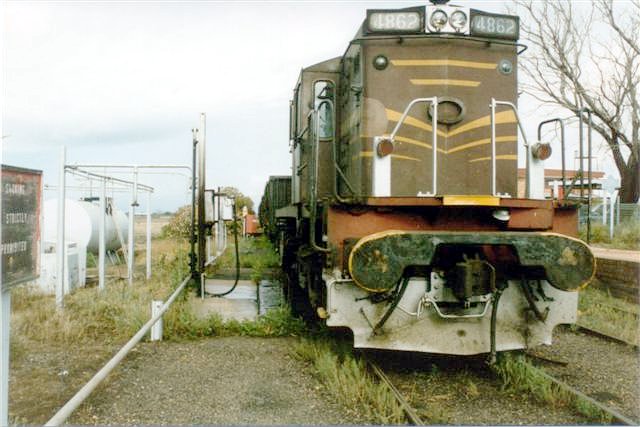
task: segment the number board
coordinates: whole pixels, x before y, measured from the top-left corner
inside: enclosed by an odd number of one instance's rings
[[[519,16],[491,14],[472,9],[471,14],[470,30],[471,35],[514,40],[519,39]]]
[[[1,215],[2,239],[0,248],[2,267],[2,290],[6,290],[12,286],[36,279],[39,273],[40,231],[40,224],[42,177],[42,171],[19,168],[2,164],[1,192]]]

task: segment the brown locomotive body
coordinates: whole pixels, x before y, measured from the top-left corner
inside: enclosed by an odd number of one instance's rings
[[[277,211],[281,231],[279,237],[289,297],[296,308],[317,314],[331,326],[349,327],[354,333],[354,346],[458,354],[472,354],[519,348],[549,342],[556,324],[576,322],[577,290],[588,283],[595,271],[594,259],[587,246],[577,239],[577,207],[543,199],[542,160],[537,147],[521,142],[521,156],[525,156],[527,167],[526,193],[517,194],[518,136],[517,91],[518,17],[488,14],[460,7],[436,5],[398,10],[372,10],[343,56],[303,69],[293,93],[290,134],[292,150],[291,204]]]

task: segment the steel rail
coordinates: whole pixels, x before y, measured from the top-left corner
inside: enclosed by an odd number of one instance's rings
[[[586,401],[612,417],[613,422],[619,425],[640,425],[638,421],[635,421],[627,417],[616,410],[594,399],[573,387],[565,382],[558,379],[550,375],[544,371],[532,365],[531,368],[541,375],[541,376],[555,384],[557,386],[569,393],[581,399]]]
[[[373,362],[365,358],[366,363],[368,364],[374,373],[390,390],[400,405],[409,421],[413,425],[425,425],[425,423],[393,384],[384,372]]]
[[[141,340],[149,331],[154,324],[160,319],[191,279],[191,275],[188,275],[155,315],[112,357],[72,398],[50,419],[46,422],[45,426],[58,426],[65,422],[68,418],[109,374],[128,354]]]
[[[594,336],[614,342],[621,344],[630,346],[637,350],[640,348],[639,345],[625,340],[621,338],[615,337],[606,333],[581,324],[576,322],[576,327],[588,334]]]

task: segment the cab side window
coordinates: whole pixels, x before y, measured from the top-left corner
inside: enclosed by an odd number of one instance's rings
[[[334,112],[335,88],[333,82],[327,81],[317,81],[314,86],[314,109],[318,112],[319,130],[319,140],[331,140],[334,136]]]

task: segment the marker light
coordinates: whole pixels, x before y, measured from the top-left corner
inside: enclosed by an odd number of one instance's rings
[[[440,9],[434,11],[431,16],[430,19],[430,23],[432,27],[438,31],[440,30],[446,25],[448,18],[446,13]]]
[[[539,160],[545,160],[550,157],[552,153],[552,149],[550,143],[545,143],[539,142],[534,144],[531,148],[531,152],[533,157]]]
[[[467,22],[467,15],[463,12],[459,10],[454,12],[451,16],[449,21],[451,26],[457,30],[458,31],[462,30],[466,26]]]

